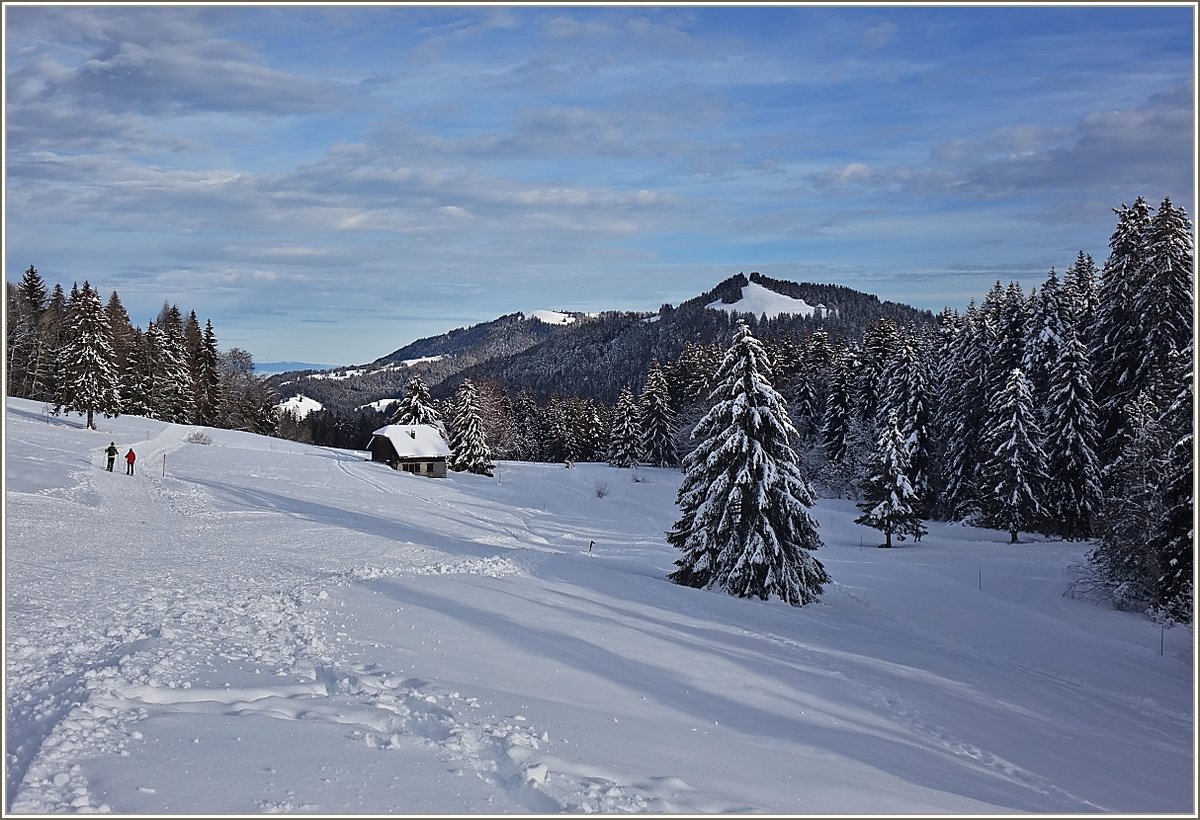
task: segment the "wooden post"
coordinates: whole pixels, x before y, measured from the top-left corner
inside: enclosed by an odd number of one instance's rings
[[[167,458],[166,454],[164,452],[163,459],[163,477],[165,477],[166,462]]]

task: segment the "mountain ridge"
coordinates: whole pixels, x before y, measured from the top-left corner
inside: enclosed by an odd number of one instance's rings
[[[934,321],[934,313],[838,285],[791,282],[754,273],[731,275],[705,292],[674,305],[664,304],[656,311],[605,311],[597,314],[574,311],[518,311],[484,322],[416,340],[364,365],[324,372],[283,372],[269,379],[284,398],[300,391],[328,408],[347,411],[381,399],[399,396],[411,376],[420,375],[436,398],[446,398],[463,379],[493,380],[511,391],[528,390],[542,398],[552,393],[575,394],[612,403],[623,387],[634,386],[654,359],[664,362],[677,358],[686,343],[727,343],[733,326],[741,317],[771,334],[801,335],[819,329],[834,337],[856,342],[869,325],[886,317],[900,324],[925,324]],[[736,309],[751,284],[757,293],[770,292],[779,297],[770,304],[788,305],[787,299],[796,300],[799,313],[770,315]],[[539,313],[571,318],[559,323],[535,316]],[[747,306],[762,304],[746,299]]]

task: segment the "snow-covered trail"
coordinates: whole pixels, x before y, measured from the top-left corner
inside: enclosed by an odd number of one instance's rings
[[[21,634],[9,656],[10,808],[17,812],[109,811],[170,811],[162,784],[142,786],[115,805],[105,781],[111,762],[133,757],[148,783],[166,766],[163,781],[175,784],[191,750],[177,751],[180,740],[159,733],[176,715],[203,716],[246,739],[286,731],[316,732],[316,744],[329,744],[329,727],[346,730],[328,774],[318,803],[279,798],[266,781],[263,797],[251,801],[208,788],[188,794],[188,810],[313,810],[318,806],[354,804],[363,812],[412,811],[412,789],[398,802],[382,802],[370,791],[364,799],[352,781],[380,766],[374,757],[383,749],[391,766],[403,755],[424,772],[422,789],[438,796],[455,795],[465,809],[514,812],[646,807],[646,801],[601,778],[581,774],[572,803],[557,801],[535,785],[547,772],[546,764],[526,761],[545,739],[518,715],[480,715],[477,701],[415,676],[398,675],[373,663],[347,663],[326,652],[324,642],[342,631],[329,609],[329,590],[374,577],[472,574],[501,577],[524,572],[548,538],[564,536],[544,508],[498,518],[496,507],[430,497],[422,480],[405,483],[358,456],[306,447],[299,471],[294,449],[279,441],[280,457],[254,452],[251,472],[223,475],[230,458],[208,465],[204,446],[185,443],[186,428],[168,426],[140,443],[137,475],[105,472],[98,454],[78,457],[65,486],[9,495],[12,538],[50,541],[59,553],[32,561],[13,558],[8,577],[11,634]],[[376,516],[374,511],[414,504],[436,510],[437,532],[401,516]],[[497,547],[529,546],[512,557],[495,555]],[[79,532],[82,518],[96,521],[96,527]],[[256,753],[269,759],[269,742]],[[68,570],[48,574],[46,564]],[[454,544],[449,553],[431,545]],[[100,613],[96,601],[112,602]]]
[[[7,655],[9,765],[5,776],[14,811],[58,811],[100,806],[79,776],[78,758],[99,753],[119,754],[135,735],[131,727],[147,714],[146,706],[206,701],[225,705],[271,697],[288,698],[326,692],[313,671],[328,667],[320,655],[320,617],[304,607],[330,572],[343,570],[347,557],[366,561],[383,552],[396,553],[393,539],[356,532],[348,539],[332,538],[328,521],[314,526],[313,514],[290,500],[212,477],[176,477],[174,461],[181,460],[184,474],[207,472],[187,466],[203,462],[203,446],[184,442],[186,428],[163,426],[155,435],[132,444],[140,454],[135,476],[103,470],[99,439],[91,452],[72,456],[73,465],[66,486],[45,488],[34,494],[11,491],[7,494],[8,543],[35,540],[53,551],[28,557],[9,551],[6,577],[8,633],[15,636]],[[250,666],[282,676],[301,674],[312,682],[262,685],[249,693],[234,689],[227,679]],[[335,453],[304,477],[318,484],[334,481],[344,470]],[[432,561],[432,551],[414,547],[409,553],[419,564]],[[248,519],[256,519],[253,538],[246,537]],[[338,550],[338,543],[353,543],[353,549]]]

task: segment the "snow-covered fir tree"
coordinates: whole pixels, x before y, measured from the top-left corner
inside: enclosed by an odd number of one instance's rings
[[[1193,433],[1189,431],[1175,441],[1167,455],[1159,486],[1162,494],[1162,506],[1149,539],[1148,548],[1159,560],[1159,574],[1156,580],[1155,606],[1161,613],[1177,622],[1190,623],[1194,622],[1194,527],[1193,523],[1194,497],[1194,480]]]
[[[115,372],[108,320],[99,296],[85,280],[82,290],[74,289],[68,305],[69,330],[65,344],[59,353],[61,380],[58,387],[55,415],[65,411],[85,414],[88,429],[95,429],[94,414],[98,412],[109,418],[119,415],[122,409],[119,387],[119,374]]]
[[[1148,391],[1143,391],[1120,412],[1128,422],[1122,433],[1117,456],[1104,470],[1105,505],[1104,528],[1096,548],[1089,555],[1089,560],[1116,607],[1123,610],[1144,610],[1156,602],[1158,579],[1162,576],[1160,557],[1150,544],[1158,522],[1163,519],[1165,505],[1160,483],[1171,447],[1170,437],[1161,421],[1162,411],[1159,401]]]
[[[392,417],[388,419],[388,424],[403,425],[429,425],[437,428],[445,440],[447,436],[441,415],[435,407],[427,387],[419,375],[414,374],[405,385],[404,395]]]
[[[830,391],[826,403],[821,432],[821,440],[829,463],[836,466],[846,464],[850,454],[850,438],[854,413],[853,402],[854,381],[856,377],[853,368],[853,354],[847,351],[835,354],[832,363]]]
[[[197,358],[196,386],[197,406],[196,416],[198,424],[216,426],[220,424],[223,399],[221,394],[220,363],[221,356],[211,321],[206,321]]]
[[[782,398],[771,384],[771,367],[766,351],[744,322],[739,322],[733,342],[714,376],[713,405],[691,434],[700,444],[684,458],[685,475],[676,498],[682,514],[668,535],[668,541],[683,553],[669,577],[674,583],[697,588],[720,588],[737,597],[777,598],[795,606],[817,601],[830,577],[812,552],[821,546],[816,523],[808,512],[815,498],[806,477],[800,472],[796,455],[789,443],[796,435]]]
[[[1045,434],[1046,482],[1045,496],[1050,515],[1048,524],[1051,531],[1069,540],[1091,538],[1102,511],[1103,495],[1100,466],[1096,452],[1096,409],[1090,386],[1090,369],[1085,348],[1072,327],[1068,327],[1058,343],[1061,348],[1048,380],[1048,393],[1043,413]]]
[[[988,374],[987,395],[992,399],[1006,389],[1013,369],[1021,368],[1024,360],[1029,321],[1029,304],[1019,283],[1011,281],[999,299],[995,301],[989,293],[989,301],[985,306],[985,321],[990,332],[985,360]]]
[[[936,425],[941,442],[937,457],[940,463],[941,491],[936,497],[933,509],[938,516],[947,520],[974,519],[981,509],[980,466],[984,458],[983,443],[988,401],[988,371],[985,363],[990,335],[986,319],[972,300],[963,316],[960,330],[952,343],[949,361],[945,364]]]
[[[1003,391],[995,397],[989,411],[988,439],[991,455],[984,468],[986,485],[984,499],[988,525],[1010,532],[1010,543],[1017,543],[1018,532],[1044,521],[1046,511],[1043,503],[1045,455],[1041,447],[1041,435],[1034,409],[1030,385],[1021,368],[1013,368]]]
[[[464,379],[455,394],[454,412],[451,419],[449,444],[452,452],[450,467],[456,471],[464,471],[489,476],[493,474],[494,467],[484,432],[475,386],[470,379]]]
[[[1138,315],[1138,294],[1144,291],[1145,275],[1146,237],[1149,231],[1151,209],[1140,195],[1131,207],[1123,205],[1117,211],[1118,221],[1110,240],[1110,254],[1104,265],[1097,293],[1097,305],[1090,342],[1089,358],[1093,369],[1093,390],[1099,409],[1100,442],[1107,442],[1105,452],[1114,456],[1121,428],[1128,423],[1122,412],[1147,385],[1139,381],[1148,317]]]
[[[637,467],[640,434],[639,436],[636,400],[628,387],[621,390],[613,416],[612,426],[609,438],[607,460],[610,465],[623,468]]]
[[[192,423],[195,411],[193,380],[185,359],[182,335],[182,321],[177,325],[150,322],[145,341],[150,349],[153,366],[153,376],[150,400],[154,418],[175,423]]]
[[[661,467],[673,467],[679,465],[674,444],[675,438],[674,413],[670,405],[670,398],[666,373],[655,359],[651,364],[640,396],[639,411],[641,462],[650,466]]]
[[[893,534],[901,536],[908,535],[918,539],[926,532],[917,509],[919,500],[910,480],[909,446],[894,409],[884,424],[877,446],[876,452],[862,486],[863,500],[857,505],[864,513],[854,522],[881,530],[885,536],[885,543],[879,546],[891,548]]]
[[[932,438],[932,395],[928,358],[923,341],[911,329],[899,339],[882,375],[883,383],[879,399],[880,411],[887,413],[879,426],[880,430],[887,425],[886,419],[895,414],[907,451],[907,469],[917,515],[924,515],[930,483],[934,445]]]
[[[893,321],[885,319],[875,323],[868,328],[863,338],[860,357],[861,366],[858,368],[857,403],[861,418],[874,425],[880,422],[880,409],[881,394],[885,389],[886,382],[885,375],[889,361],[900,340],[900,332]]]
[[[1049,386],[1051,371],[1060,358],[1065,336],[1074,324],[1069,295],[1063,293],[1063,288],[1055,270],[1051,268],[1037,296],[1029,322],[1029,333],[1024,350],[1022,368],[1030,382],[1036,398],[1044,402]]]
[[[1139,346],[1140,362],[1137,368],[1137,384],[1144,385],[1169,379],[1171,375],[1163,369],[1171,358],[1192,344],[1194,311],[1193,288],[1194,250],[1192,225],[1184,209],[1175,207],[1169,199],[1164,199],[1147,226],[1141,286],[1134,298],[1134,315],[1140,319],[1144,327],[1144,334]]]
[[[134,328],[134,336],[131,353],[127,361],[125,370],[121,375],[121,390],[126,414],[154,417],[153,393],[154,381],[154,358],[147,335]]]
[[[1094,323],[1097,304],[1097,283],[1098,273],[1093,257],[1080,250],[1075,261],[1065,272],[1063,283],[1063,291],[1066,301],[1070,304],[1077,335],[1087,350],[1091,351],[1091,336]]]
[[[26,271],[20,283],[10,290],[6,327],[7,337],[7,387],[9,395],[42,400],[46,398],[45,389],[54,366],[48,354],[50,346],[46,338],[44,319],[48,309],[48,293],[45,282],[32,264]]]

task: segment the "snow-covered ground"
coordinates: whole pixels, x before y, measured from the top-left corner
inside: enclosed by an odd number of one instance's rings
[[[207,430],[211,445],[186,442],[192,428],[130,417],[98,421],[99,431],[84,431],[80,417],[48,418],[39,404],[9,399],[5,427],[6,814],[87,811],[148,814],[292,812],[437,814],[591,812],[842,814],[1195,813],[1193,640],[1182,627],[1165,633],[1145,619],[1063,596],[1067,571],[1086,546],[1035,540],[1009,546],[1005,533],[934,524],[922,542],[877,550],[878,533],[855,525],[851,501],[821,501],[815,509],[827,545],[818,553],[834,580],[820,604],[799,608],[675,586],[664,579],[676,555],[663,538],[675,515],[676,470],[500,463],[496,478],[454,474],[442,481],[392,471],[356,452],[325,449],[229,431]],[[104,472],[101,451],[110,441],[139,453],[136,476]]]
[[[535,310],[528,314],[529,318],[538,320],[544,323],[551,324],[571,324],[576,321],[575,317],[566,313],[555,311],[540,309]]]
[[[280,402],[279,406],[282,411],[290,412],[299,419],[304,419],[309,413],[325,409],[323,404],[316,400],[301,394],[297,394],[292,397]]]
[[[741,298],[736,302],[728,304],[718,300],[706,305],[706,308],[723,310],[735,313],[751,313],[757,316],[765,315],[771,319],[783,314],[803,316],[812,316],[816,309],[804,300],[786,296],[775,292],[755,282],[748,282],[742,289]]]

